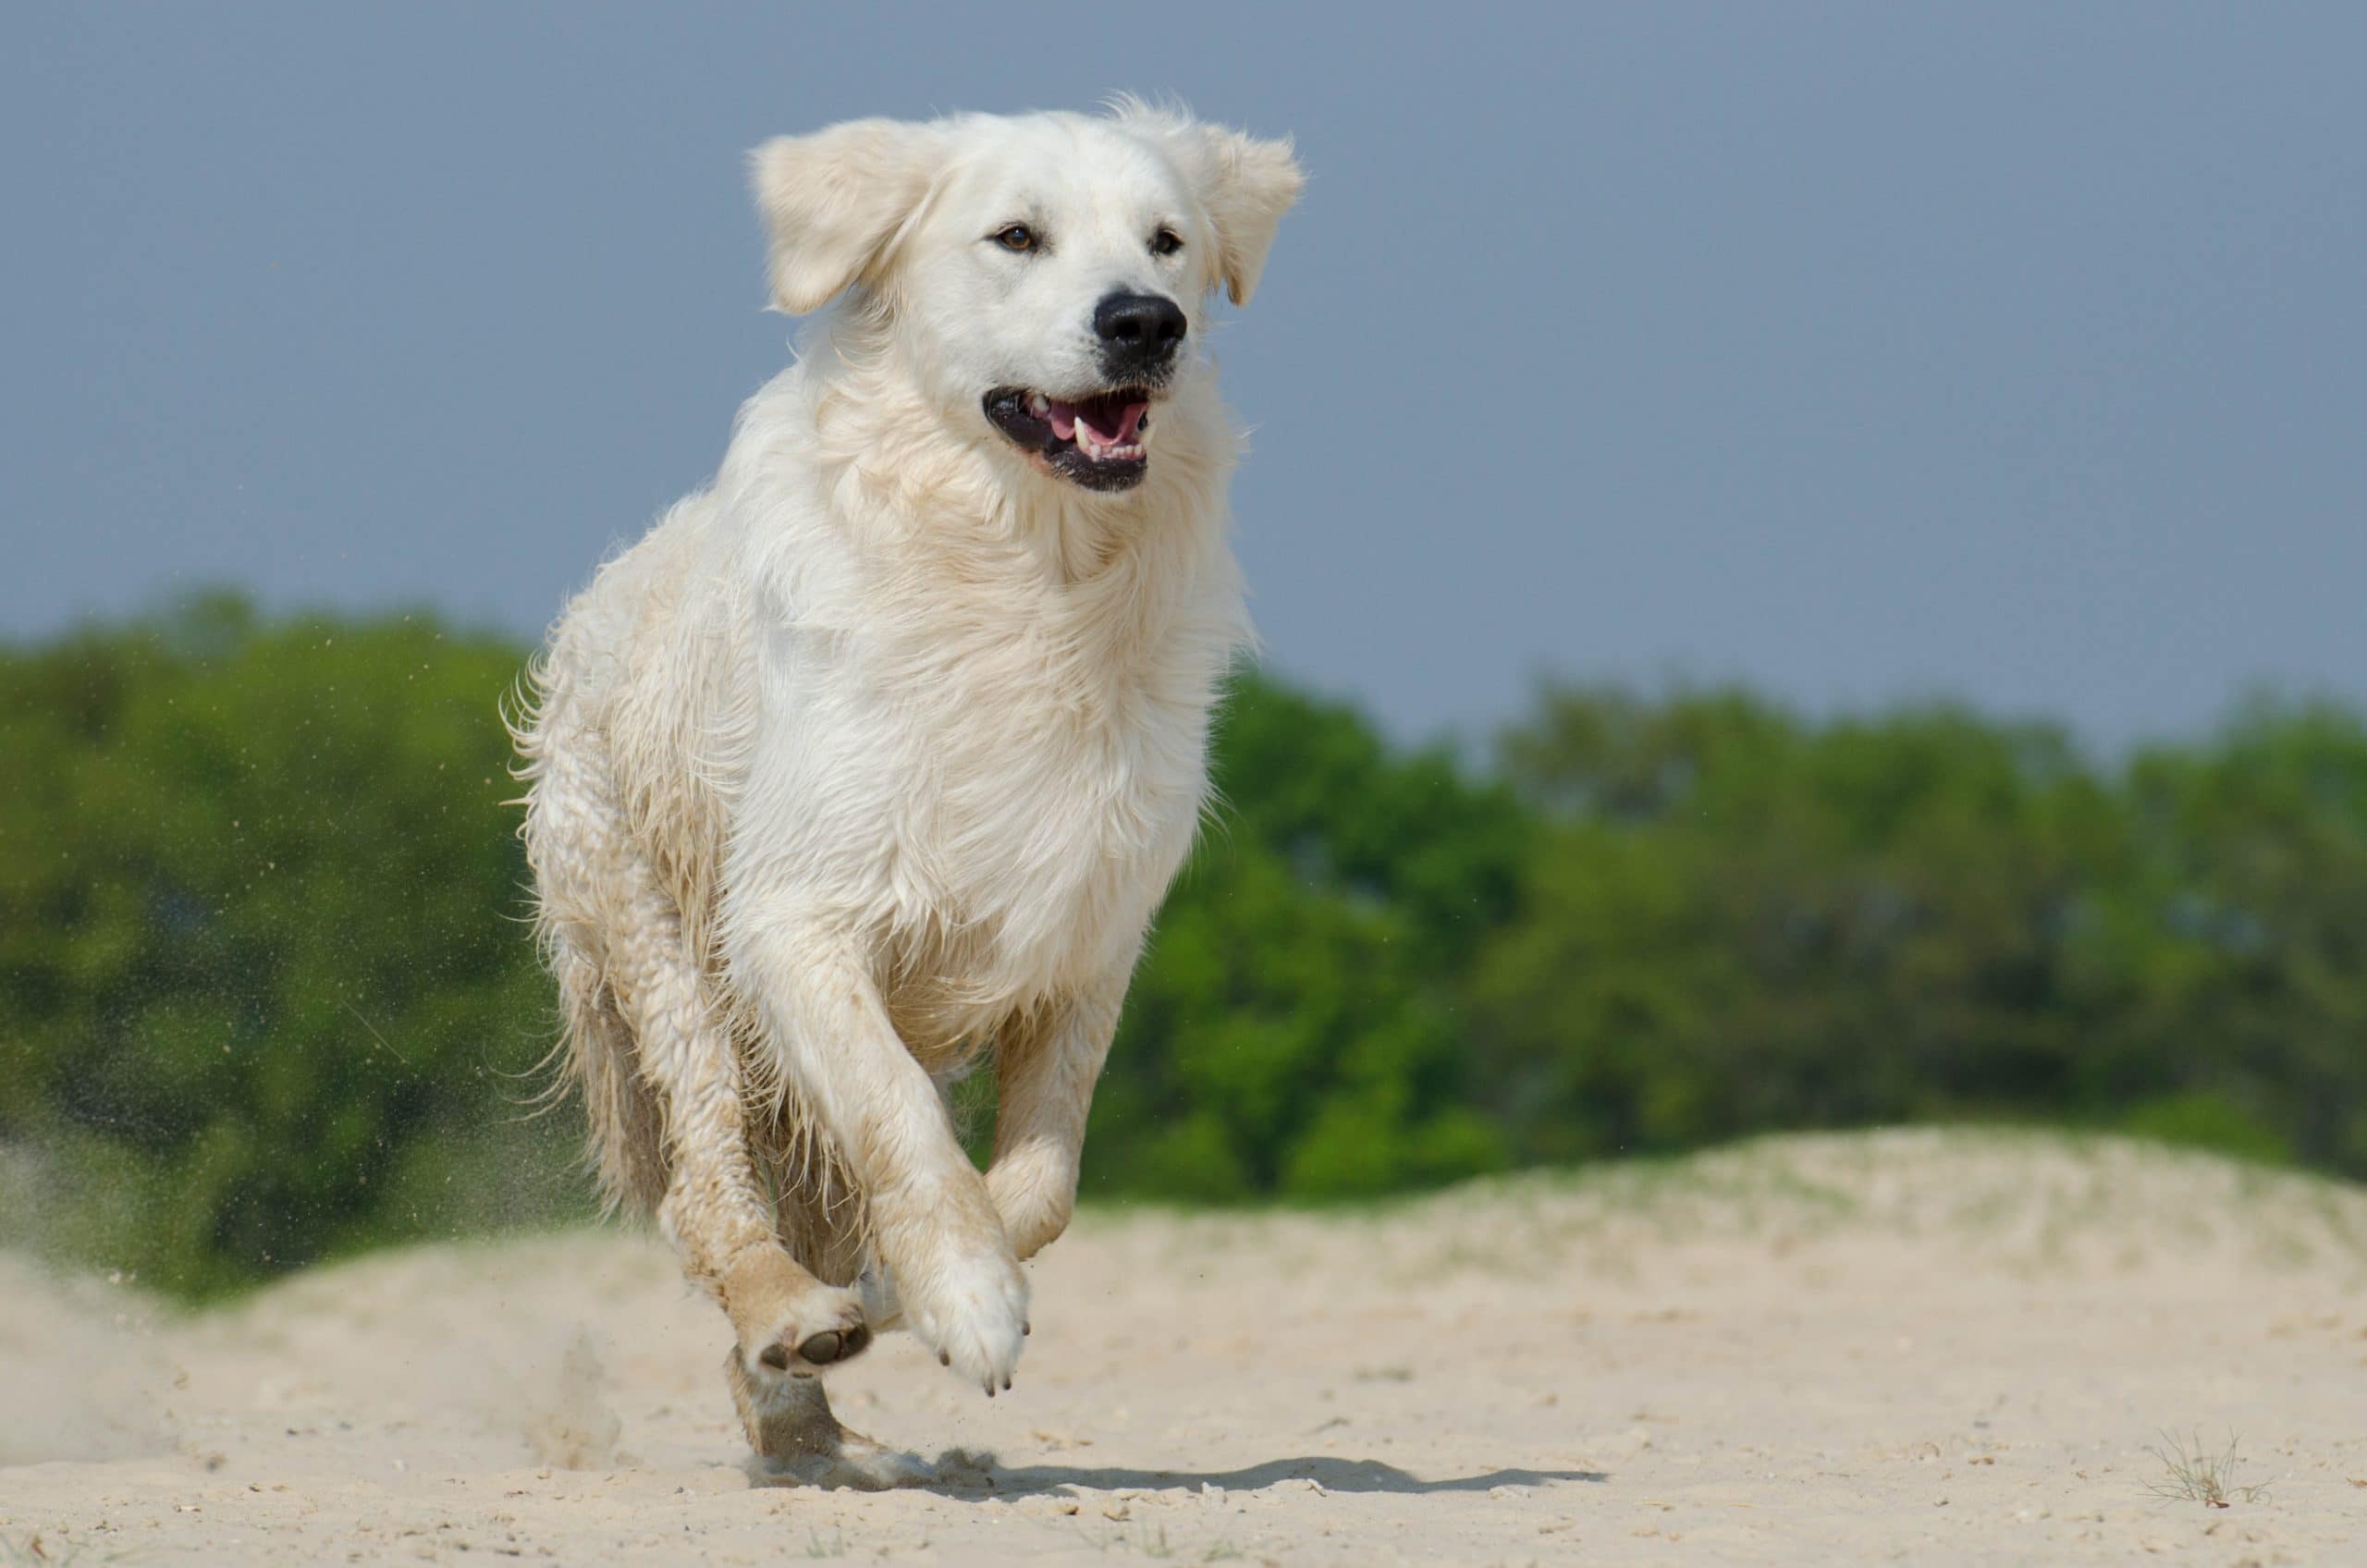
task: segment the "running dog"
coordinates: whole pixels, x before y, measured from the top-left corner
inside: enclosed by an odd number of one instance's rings
[[[1070,1219],[1089,1103],[1147,929],[1192,841],[1206,799],[1209,710],[1250,630],[1225,533],[1236,435],[1204,351],[1209,295],[1246,303],[1303,178],[1290,148],[1123,99],[1106,113],[857,121],[761,146],[751,159],[776,306],[810,323],[795,363],[744,404],[717,477],[600,570],[558,621],[512,722],[528,787],[522,832],[538,889],[540,937],[562,999],[565,1075],[587,1109],[593,1160],[613,1205],[653,1214],[734,1333],[725,1374],[754,1451],[776,1474],[828,1484],[883,1486],[926,1477],[920,1463],[842,1429],[830,1414],[821,1375],[901,1327],[987,1395],[1010,1387],[1029,1326],[1026,1261]],[[999,1098],[990,1169],[982,1176],[961,1146],[945,1096],[954,1076],[991,1065]]]

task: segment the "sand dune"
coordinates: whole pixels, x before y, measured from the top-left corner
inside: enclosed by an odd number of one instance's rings
[[[1432,1563],[1609,1562],[2329,1562],[2359,1561],[2367,1518],[2367,1192],[2114,1142],[1919,1132],[1772,1141],[1673,1165],[1495,1182],[1354,1216],[1091,1214],[1036,1268],[1035,1333],[1014,1392],[987,1403],[897,1335],[833,1382],[842,1415],[880,1439],[948,1459],[948,1486],[877,1495],[751,1486],[717,1371],[724,1332],[647,1239],[612,1232],[404,1252],[302,1276],[219,1313],[177,1317],[130,1288],[0,1264],[0,1562],[711,1562]],[[2223,1510],[2153,1497],[2160,1428],[2241,1442],[2236,1482],[2268,1488]]]

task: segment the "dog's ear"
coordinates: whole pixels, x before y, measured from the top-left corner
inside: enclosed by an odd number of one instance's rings
[[[906,221],[918,209],[943,161],[943,140],[933,126],[872,117],[842,123],[808,136],[775,138],[752,152],[749,161],[754,197],[767,231],[769,273],[775,306],[785,312],[801,315],[816,310],[842,290],[875,275]]]
[[[1224,127],[1193,124],[1180,129],[1185,161],[1218,233],[1220,276],[1232,301],[1245,305],[1254,294],[1281,219],[1297,201],[1306,181],[1290,140],[1257,140]]]

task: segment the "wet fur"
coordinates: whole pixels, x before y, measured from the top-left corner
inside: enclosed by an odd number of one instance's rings
[[[513,725],[529,787],[523,832],[540,898],[540,936],[563,1003],[565,1074],[587,1110],[593,1164],[612,1204],[654,1215],[734,1325],[741,1408],[785,1409],[767,1380],[815,1373],[791,1352],[905,1325],[988,1392],[1008,1382],[1026,1325],[1024,1260],[1067,1223],[1086,1107],[1145,930],[1189,847],[1205,796],[1207,717],[1248,627],[1224,529],[1233,427],[1197,354],[1157,409],[1147,478],[1124,495],[1093,494],[1041,472],[987,426],[975,400],[990,379],[1063,375],[1094,291],[1140,272],[1123,239],[1138,211],[1182,209],[1194,243],[1171,279],[1200,341],[1208,290],[1245,298],[1300,178],[1287,149],[1127,103],[1107,116],[856,123],[760,149],[754,168],[781,307],[839,306],[808,327],[798,361],[745,404],[717,478],[603,569],[556,625]],[[1015,190],[1041,188],[1069,239],[1056,267],[1012,274],[958,248]],[[950,1078],[983,1061],[1000,1075],[996,1158],[983,1180],[960,1151],[942,1098]]]

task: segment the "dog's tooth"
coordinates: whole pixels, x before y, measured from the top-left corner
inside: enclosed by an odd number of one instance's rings
[[[1049,410],[1049,402],[1048,398],[1039,392],[1030,395],[1028,405],[1031,413],[1039,418],[1048,417]]]

